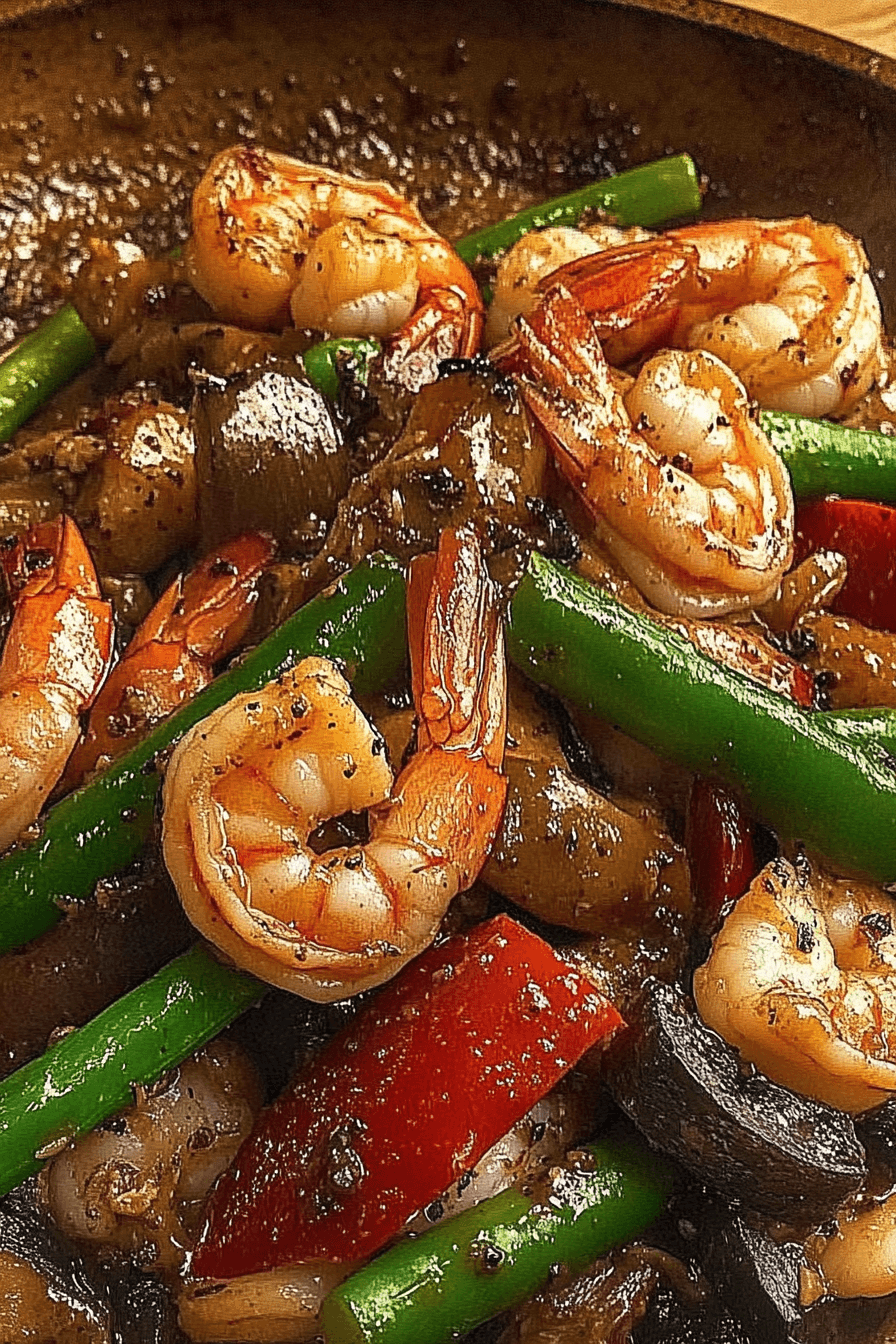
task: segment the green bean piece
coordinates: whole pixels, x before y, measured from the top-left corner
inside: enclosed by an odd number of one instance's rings
[[[67,383],[91,361],[97,349],[94,339],[72,305],[66,304],[20,341],[0,363],[0,444],[4,443],[56,391]]]
[[[721,780],[745,792],[758,816],[785,835],[825,854],[832,861],[884,883],[896,882],[896,710],[812,712],[701,655],[687,639],[620,604],[614,597],[535,555],[512,602],[507,654],[529,677],[614,724],[639,741],[689,769]]]
[[[356,380],[365,386],[369,376],[370,364],[381,351],[380,343],[374,339],[362,338],[335,338],[315,344],[302,357],[306,373],[311,383],[324,395],[335,401],[339,393],[340,379],[340,366],[343,359],[348,358],[353,362]]]
[[[182,955],[82,1027],[68,1034],[43,1054],[0,1081],[0,1196],[7,1193],[39,1168],[43,1160],[72,1138],[84,1133],[131,1102],[134,1086],[150,1084],[206,1043],[262,996],[266,988],[255,978],[220,964],[201,943]]]
[[[37,839],[13,849],[0,859],[0,953],[26,942],[55,925],[65,904],[89,898],[97,881],[134,861],[151,832],[161,778],[155,762],[194,724],[238,693],[258,689],[310,653],[326,656],[344,665],[357,692],[382,688],[398,673],[405,656],[405,583],[400,565],[389,557],[374,557],[339,579],[333,587],[304,606],[239,663],[174,712],[120,760],[52,808],[43,821]]]
[[[879,432],[849,428],[822,420],[815,420],[781,412],[762,411],[760,418],[763,429],[789,469],[794,493],[797,499],[810,499],[832,494],[896,505],[896,438]]]
[[[574,192],[526,209],[507,219],[469,234],[455,244],[455,249],[463,261],[470,265],[501,253],[530,231],[556,225],[575,225],[586,211],[596,211],[610,223],[624,226],[639,225],[649,227],[700,212],[701,198],[697,170],[690,156],[684,154],[653,161],[591,184]]]
[[[559,1265],[575,1274],[585,1269],[592,1261],[641,1232],[661,1213],[672,1187],[671,1173],[665,1162],[631,1138],[609,1137],[584,1149],[577,1165],[554,1176],[549,1187],[531,1194],[513,1187],[415,1238],[398,1243],[331,1292],[323,1304],[321,1323],[328,1344],[445,1344],[501,1312],[528,1299],[551,1279]]]

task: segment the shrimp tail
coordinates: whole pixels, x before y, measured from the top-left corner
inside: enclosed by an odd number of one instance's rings
[[[412,563],[408,587],[409,639],[415,704],[418,718],[417,751],[397,781],[393,806],[381,834],[402,835],[438,855],[450,855],[450,864],[458,876],[457,891],[471,886],[485,862],[501,822],[507,795],[507,778],[503,771],[507,711],[503,629],[495,589],[487,570],[478,536],[472,528],[442,531],[437,553],[419,557]]]
[[[412,561],[408,587],[409,641],[415,702],[419,722],[418,747],[429,743],[483,757],[499,769],[503,760],[506,718],[503,630],[494,585],[487,571],[478,536],[472,528],[442,531],[437,552]]]
[[[126,750],[134,738],[147,730],[210,682],[214,665],[231,651],[246,633],[254,611],[259,578],[271,560],[274,548],[271,539],[260,534],[245,534],[215,549],[187,574],[176,579],[153,607],[107,680],[91,712],[86,734],[70,759],[64,785],[74,787],[101,761],[111,760]]]
[[[480,348],[484,324],[484,309],[471,276],[468,284],[463,290],[457,287],[436,287],[419,293],[419,305],[409,319],[387,344],[384,365],[387,378],[414,392],[437,379],[441,361],[457,358],[472,358]]]
[[[586,308],[601,339],[611,347],[608,353],[618,363],[635,353],[624,348],[625,333],[638,329],[638,354],[671,343],[680,309],[679,299],[684,291],[689,293],[699,286],[699,254],[696,247],[674,240],[662,238],[645,242],[636,242],[598,254],[574,259],[549,276],[541,287],[542,291],[560,283]],[[613,337],[623,338],[618,353],[613,347]]]
[[[65,515],[37,525],[1,554],[0,563],[15,607],[0,665],[0,739],[5,745],[0,770],[0,848],[5,848],[34,820],[63,771],[80,734],[80,716],[91,706],[105,677],[111,652],[113,625],[110,605],[102,598],[99,581],[88,550],[75,523]]]
[[[603,445],[606,432],[616,426],[619,441],[625,438],[626,417],[621,397],[615,387],[590,315],[565,285],[557,284],[548,291],[542,303],[528,317],[518,322],[519,348],[525,367],[539,379],[525,378],[519,383],[522,397],[548,440],[560,469],[595,512],[597,503],[591,499],[589,473]]]

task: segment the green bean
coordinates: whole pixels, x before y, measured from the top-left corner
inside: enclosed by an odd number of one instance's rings
[[[22,339],[0,363],[0,444],[4,443],[56,391],[63,386],[91,361],[97,349],[94,339],[72,305],[66,304]]]
[[[814,420],[780,412],[763,411],[760,418],[763,429],[789,469],[795,496],[800,500],[832,494],[896,505],[896,437],[877,432],[849,428],[826,421]]]
[[[22,944],[55,925],[65,904],[89,898],[97,881],[134,861],[151,832],[161,778],[155,763],[191,726],[235,694],[260,687],[308,654],[321,654],[343,663],[357,691],[382,687],[398,672],[405,655],[405,588],[401,567],[389,558],[374,557],[340,579],[333,588],[313,599],[235,666],[161,723],[145,740],[79,790],[60,801],[44,818],[38,837],[0,857],[0,952]]]
[[[528,1193],[513,1187],[419,1236],[399,1242],[330,1293],[322,1307],[321,1324],[328,1344],[446,1344],[494,1315],[526,1300],[547,1283],[558,1266],[575,1274],[616,1245],[624,1243],[645,1229],[659,1215],[672,1188],[671,1172],[665,1162],[632,1139],[611,1137],[585,1148],[579,1165],[555,1174],[548,1189]]]
[[[216,1035],[263,994],[266,988],[252,977],[221,965],[201,944],[187,952],[83,1026],[64,1037],[50,1049],[0,1082],[0,1195],[7,1193],[39,1168],[43,1159],[74,1137],[89,1130],[130,1102],[135,1085],[149,1085]]]
[[[691,770],[725,781],[746,793],[759,817],[784,834],[826,854],[832,862],[886,883],[896,882],[896,710],[813,712],[702,655],[685,637],[624,606],[609,594],[535,554],[512,602],[507,644],[509,658],[531,678],[606,719],[652,749]]]
[[[336,400],[339,390],[341,360],[347,357],[354,363],[356,380],[363,384],[367,383],[371,361],[381,352],[380,343],[374,339],[362,338],[336,338],[313,345],[302,357],[306,375],[317,390],[332,400]]]
[[[701,205],[698,173],[689,155],[677,155],[650,162],[591,184],[577,191],[526,209],[509,218],[465,236],[455,244],[456,251],[468,265],[492,257],[505,250],[528,232],[554,225],[575,225],[586,211],[595,211],[612,223],[625,226],[638,224],[649,227],[698,212]]]

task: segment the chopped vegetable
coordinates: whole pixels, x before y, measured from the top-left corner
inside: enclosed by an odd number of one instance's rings
[[[664,1161],[627,1137],[609,1137],[583,1149],[575,1167],[554,1171],[547,1187],[527,1192],[513,1187],[415,1239],[400,1242],[331,1292],[324,1304],[320,1321],[328,1344],[443,1344],[537,1292],[559,1271],[580,1272],[596,1258],[639,1234],[659,1215],[672,1188],[671,1172]]]
[[[97,345],[72,304],[65,304],[51,317],[22,339],[0,363],[0,444],[6,442],[19,427],[54,393],[85,367],[96,354]]]
[[[757,815],[780,831],[881,882],[896,881],[896,711],[810,712],[704,657],[684,638],[622,605],[609,594],[583,582],[555,563],[533,554],[527,573],[513,600],[508,635],[508,655],[529,676],[620,727],[626,733],[687,768],[715,777],[746,792]]]
[[[575,225],[586,211],[594,211],[611,223],[623,226],[636,225],[651,227],[678,217],[696,214],[702,205],[697,170],[689,155],[677,155],[650,162],[587,186],[577,191],[524,210],[499,223],[487,226],[459,240],[454,248],[468,265],[492,257],[505,250],[528,232],[550,226]]]
[[[37,839],[8,852],[0,861],[0,952],[24,943],[55,925],[66,902],[89,898],[97,881],[134,861],[150,832],[161,778],[154,763],[188,728],[234,695],[261,686],[308,654],[317,653],[347,665],[357,690],[381,688],[398,672],[404,657],[405,591],[402,573],[395,561],[382,557],[366,561],[306,605],[239,663],[163,722],[136,747],[78,791],[64,798],[46,816]]]
[[[796,531],[796,562],[817,550],[834,550],[845,556],[848,564],[847,580],[840,592],[829,604],[832,612],[854,618],[873,628],[896,631],[896,507],[855,499],[829,498],[806,503],[798,509]]]
[[[84,1026],[64,1037],[45,1053],[0,1082],[0,1194],[5,1194],[40,1167],[41,1161],[130,1102],[132,1087],[149,1084],[204,1044],[261,996],[265,988],[254,978],[222,966],[200,945],[179,957]]]
[[[789,470],[795,496],[799,499],[809,499],[835,493],[850,498],[865,498],[896,504],[896,437],[872,431],[849,428],[824,420],[816,420],[776,411],[761,411],[760,423]]]
[[[607,1061],[606,1079],[616,1101],[649,1141],[727,1199],[745,1203],[791,1225],[814,1226],[864,1183],[869,1164],[851,1116],[771,1081],[757,1069],[746,1073],[739,1053],[704,1023],[693,1002],[678,987],[650,978],[645,986],[637,1027]]]
[[[335,338],[315,344],[301,357],[307,377],[317,390],[332,400],[336,400],[339,391],[340,365],[344,359],[349,358],[354,365],[356,381],[367,384],[370,362],[380,353],[381,347],[377,340],[370,338]]]
[[[686,850],[688,854],[695,908],[701,929],[705,932],[713,932],[725,903],[736,898],[746,890],[756,871],[752,836],[739,799],[727,789],[708,779],[697,777],[690,795],[686,827]]]
[[[333,1039],[265,1115],[217,1185],[191,1267],[198,1277],[228,1278],[308,1260],[354,1261],[372,1254],[399,1232],[410,1215],[427,1205],[457,1180],[576,1063],[584,1052],[622,1024],[618,1013],[571,964],[560,959],[544,941],[504,915],[427,952],[401,972],[345,1031]]]

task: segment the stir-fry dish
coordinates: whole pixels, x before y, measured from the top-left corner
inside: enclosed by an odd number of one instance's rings
[[[65,307],[0,359],[0,562],[5,602],[0,697],[6,747],[0,767],[0,1318],[3,1340],[425,1344],[452,1340],[885,1344],[896,1336],[896,466],[889,348],[863,244],[833,222],[803,218],[702,222],[695,165],[673,156],[451,243],[393,186],[241,144],[216,155],[194,190],[190,240],[172,256],[97,241]]]

